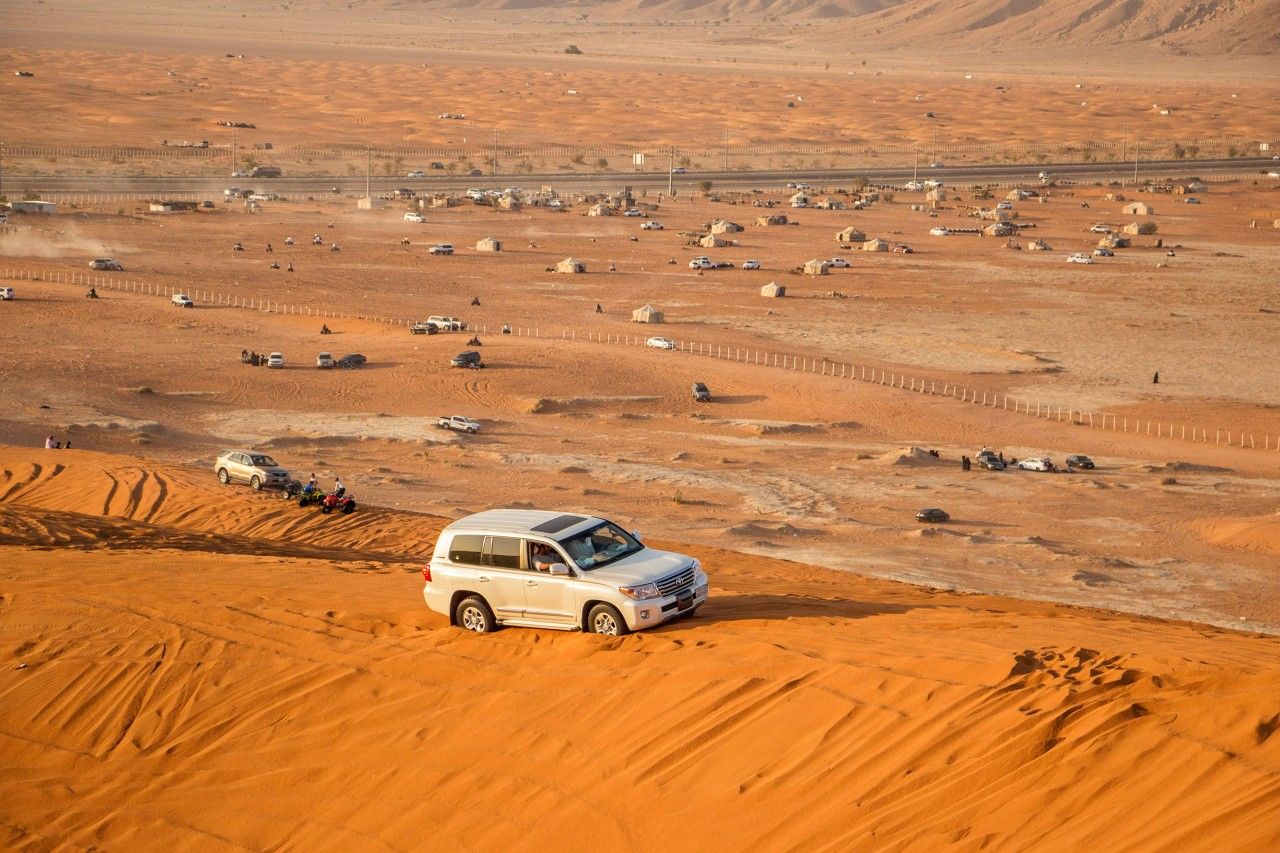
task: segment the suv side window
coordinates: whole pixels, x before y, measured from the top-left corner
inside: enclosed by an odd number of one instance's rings
[[[451,562],[470,565],[482,565],[482,553],[484,537],[477,535],[455,535],[450,543],[449,558]]]
[[[521,540],[517,538],[495,536],[490,538],[489,549],[486,555],[486,563],[496,567],[512,569],[521,569]]]

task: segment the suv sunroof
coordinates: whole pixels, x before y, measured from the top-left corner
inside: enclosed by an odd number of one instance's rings
[[[529,529],[537,532],[550,534],[555,533],[585,521],[585,517],[573,515],[559,515]]]

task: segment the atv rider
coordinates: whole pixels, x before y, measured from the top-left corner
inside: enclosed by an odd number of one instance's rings
[[[345,493],[345,486],[342,482],[339,476],[335,475],[334,489],[332,493],[335,497],[341,498]]]

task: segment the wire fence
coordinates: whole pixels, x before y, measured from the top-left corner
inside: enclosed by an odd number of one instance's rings
[[[773,352],[756,348],[663,338],[660,347],[693,356],[874,384],[918,394],[950,398],[959,402],[1100,431],[1244,448],[1280,451],[1280,436],[1259,433],[1242,427],[1208,427],[1164,420],[1080,409],[1072,405],[1014,397],[1007,394],[882,368],[827,358]],[[407,328],[420,321],[377,314],[341,312],[273,300],[230,295],[198,288],[184,290],[153,282],[139,282],[115,276],[5,268],[5,279],[56,283],[168,298],[184,294],[200,306],[221,307],[311,318],[357,320]],[[466,329],[477,334],[498,333],[515,336],[630,347],[651,347],[654,336],[562,329],[544,334],[542,328],[504,326],[499,329],[481,325]]]

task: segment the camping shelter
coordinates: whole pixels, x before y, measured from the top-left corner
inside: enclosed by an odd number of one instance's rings
[[[1152,206],[1144,202],[1136,201],[1125,206],[1122,211],[1124,215],[1153,215],[1153,210]]]
[[[760,293],[761,297],[776,298],[786,297],[786,289],[784,285],[779,285],[775,282],[771,282],[761,287]]]
[[[811,259],[804,264],[803,270],[806,275],[829,275],[830,263],[825,260]]]
[[[591,206],[588,211],[588,216],[597,217],[608,216],[612,215],[612,209],[607,205],[603,203],[598,203]]]
[[[632,313],[632,321],[639,323],[659,324],[664,322],[664,313],[647,304],[641,308],[635,309]]]
[[[840,243],[846,243],[850,244],[857,243],[863,243],[867,239],[865,233],[855,227],[851,226],[836,233],[836,241]]]
[[[887,252],[889,249],[889,243],[879,238],[875,238],[863,242],[861,246],[861,250],[867,252]]]
[[[698,243],[701,247],[708,248],[716,248],[728,245],[728,241],[725,240],[717,234],[713,233],[704,236],[699,239]]]
[[[500,241],[491,236],[480,239],[476,244],[476,250],[486,252],[498,252],[502,251],[502,245]]]
[[[570,257],[563,260],[556,265],[556,270],[559,273],[574,274],[586,273],[586,265],[581,261],[575,258]]]
[[[785,214],[771,214],[757,217],[756,222],[756,226],[764,226],[787,225],[789,220]]]
[[[716,220],[711,223],[709,231],[713,234],[736,233],[744,230],[742,226],[736,223],[724,220]]]

